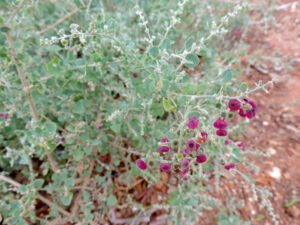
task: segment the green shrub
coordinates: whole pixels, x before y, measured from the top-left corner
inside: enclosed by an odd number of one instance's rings
[[[244,151],[234,142],[242,132],[242,127],[251,120],[243,118],[232,120],[240,115],[236,112],[230,112],[228,105],[229,99],[239,99],[246,111],[252,105],[242,99],[269,84],[258,83],[254,89],[238,80],[241,73],[240,56],[247,56],[247,46],[240,40],[248,21],[246,14],[249,5],[229,2],[185,0],[135,1],[73,1],[22,1],[17,8],[18,1],[0,1],[1,7],[5,9],[1,15],[0,52],[1,61],[0,96],[0,112],[4,112],[0,120],[0,166],[3,171],[0,176],[1,194],[0,213],[5,224],[23,224],[38,223],[63,224],[70,221],[79,224],[105,224],[105,219],[117,224],[113,208],[131,208],[134,215],[130,221],[133,225],[139,223],[157,209],[165,209],[168,213],[168,224],[193,224],[200,218],[204,209],[215,209],[221,207],[221,202],[209,194],[210,188],[207,184],[211,175],[215,175],[217,192],[221,175],[231,173],[241,176],[251,184],[255,198],[257,191],[263,198],[262,206],[266,206],[276,222],[276,217],[267,198],[269,194],[266,189],[256,187],[248,174],[244,175],[231,165],[241,164],[257,170],[246,158],[253,150]],[[139,176],[146,180],[148,186],[157,184],[161,178],[162,162],[171,166],[170,174],[177,182],[165,184],[169,187],[168,198],[160,200],[157,204],[146,207],[136,201],[131,193],[127,192],[126,199],[120,203],[114,191],[118,181],[129,188]],[[234,206],[236,202],[230,202],[229,209],[220,210],[219,224],[250,224],[240,220]],[[227,137],[216,135],[216,129],[213,125],[220,117],[228,122]],[[34,214],[37,201],[50,206],[49,214],[42,218]],[[184,153],[188,139],[201,143],[199,149]],[[180,168],[184,157],[189,158],[189,172],[183,173]],[[136,164],[137,158],[147,163],[147,169],[141,171]],[[196,118],[197,128],[191,130],[188,125],[190,118]],[[158,147],[164,145],[170,150],[166,153],[158,153]],[[225,139],[231,139],[229,145],[224,144]],[[159,142],[163,138],[168,138],[169,142]]]

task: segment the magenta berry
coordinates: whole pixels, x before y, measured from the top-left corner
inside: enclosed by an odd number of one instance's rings
[[[230,163],[230,164],[224,166],[225,169],[228,170],[229,170],[235,167],[235,164],[234,163]]]
[[[137,79],[138,75],[137,73],[133,73],[132,75],[135,79],[136,77]]]
[[[181,167],[182,169],[186,169],[189,165],[190,161],[190,159],[183,159],[181,162]]]
[[[206,132],[201,132],[201,136],[206,139],[208,138],[208,133]]]
[[[180,172],[181,175],[184,176],[188,173],[189,169],[189,167],[187,167],[181,171]]]
[[[255,102],[253,101],[246,100],[246,103],[250,104],[253,110],[255,110],[257,107]]]
[[[196,129],[198,125],[199,121],[199,119],[195,117],[190,117],[187,125],[190,129]]]
[[[224,129],[228,126],[227,125],[226,121],[219,119],[214,122],[214,127],[218,129]]]
[[[239,40],[241,38],[242,34],[242,30],[238,28],[234,29],[231,33],[231,35],[234,39]]]
[[[168,146],[159,146],[158,151],[161,153],[166,153],[170,151],[168,150],[170,150]]]
[[[199,154],[196,159],[197,164],[198,163],[202,163],[206,162],[207,158],[205,154]]]
[[[171,170],[171,164],[167,163],[162,163],[160,166],[160,170],[165,171],[167,172]]]
[[[8,114],[4,114],[4,119],[7,120],[8,118]]]
[[[227,135],[227,131],[225,130],[220,129],[216,131],[216,135],[221,136],[226,136]]]
[[[229,145],[230,143],[230,142],[227,138],[224,142],[225,145]]]
[[[230,170],[231,169],[230,165],[227,165],[223,167],[227,170]]]
[[[166,137],[162,138],[160,141],[161,143],[165,143],[169,142],[169,139]]]
[[[239,111],[239,115],[242,117],[246,117],[246,115],[243,110],[242,107]]]
[[[147,169],[147,164],[141,159],[139,159],[135,162],[137,162],[137,166],[140,168],[138,169],[145,170]]]
[[[247,118],[250,119],[254,117],[255,117],[255,113],[256,115],[255,110],[251,109],[253,110],[247,110],[246,113]]]
[[[238,144],[238,148],[239,146],[244,152],[246,147],[243,143],[239,143],[241,144]]]
[[[188,140],[186,144],[187,149],[188,151],[192,151],[195,150],[196,146],[196,142],[193,140]]]
[[[60,142],[65,142],[66,140],[66,138],[65,137],[61,137],[60,140]]]
[[[251,110],[246,110],[246,114],[242,108],[239,109],[239,115],[242,117],[247,117],[249,119],[253,118],[254,116],[255,118],[256,112],[257,111],[255,111],[257,107],[256,103],[254,101],[250,101],[246,99],[243,100],[247,103],[245,104],[249,104],[252,108]]]
[[[103,128],[102,124],[101,126],[100,124],[98,127],[98,130],[102,130]]]
[[[235,111],[239,110],[241,106],[241,102],[239,100],[235,99],[231,99],[228,104],[228,106],[232,112]]]

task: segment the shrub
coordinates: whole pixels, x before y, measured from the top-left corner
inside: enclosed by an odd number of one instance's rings
[[[210,188],[207,184],[211,176],[215,176],[217,192],[221,175],[229,173],[238,175],[250,182],[256,201],[258,192],[263,197],[262,206],[266,206],[276,223],[276,216],[267,198],[270,194],[267,190],[256,187],[248,174],[241,173],[234,165],[241,164],[257,170],[247,159],[247,155],[253,153],[250,149],[240,148],[235,141],[242,132],[239,125],[248,123],[255,116],[256,104],[248,98],[251,93],[269,85],[260,82],[253,88],[239,81],[242,68],[239,62],[239,57],[246,54],[246,46],[240,39],[243,29],[247,24],[247,4],[189,0],[175,1],[171,0],[153,1],[103,1],[102,5],[94,1],[76,1],[57,3],[47,2],[20,2],[20,7],[8,2],[1,3],[6,10],[1,17],[1,71],[0,110],[3,114],[0,123],[1,156],[0,165],[3,170],[1,177],[1,214],[5,224],[18,224],[41,223],[62,224],[69,222],[84,224],[104,224],[108,220],[117,224],[130,220],[116,218],[113,208],[131,208],[133,224],[149,221],[149,215],[157,210],[162,209],[168,212],[167,220],[169,224],[194,224],[206,209],[211,210],[221,206],[221,202],[210,194]],[[120,183],[128,190],[138,176],[146,180],[148,186],[156,185],[164,172],[177,181],[165,184],[169,187],[168,197],[147,208],[135,200],[129,191],[121,202],[115,190]],[[219,212],[219,224],[250,224],[239,220],[233,201],[228,209]],[[49,214],[42,217],[34,212],[41,201],[49,207]],[[65,15],[64,8],[75,10]]]

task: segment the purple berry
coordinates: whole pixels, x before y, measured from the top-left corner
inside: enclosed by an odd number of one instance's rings
[[[201,132],[201,136],[206,139],[208,138],[208,133],[206,132]]]
[[[162,163],[160,166],[160,170],[165,171],[167,172],[171,170],[171,164],[167,163]]]
[[[169,141],[167,137],[166,137],[163,138],[159,141],[162,143],[170,142]]]
[[[214,127],[218,129],[225,129],[227,127],[227,123],[223,120],[219,119],[214,122]]]
[[[216,135],[221,136],[226,136],[227,135],[227,131],[225,130],[220,129],[216,131]]]
[[[199,121],[199,119],[195,117],[190,117],[187,125],[190,129],[194,129],[197,128]]]
[[[239,143],[241,144],[238,144],[238,148],[239,146],[244,152],[246,147],[243,143]]]
[[[241,102],[239,100],[235,99],[231,99],[228,104],[228,106],[232,112],[235,111],[239,110],[241,106]]]
[[[137,162],[137,166],[142,170],[146,170],[147,168],[147,164],[141,159],[139,159],[135,162]]]
[[[205,154],[199,154],[196,159],[197,164],[198,163],[202,163],[206,162],[207,158]]]
[[[224,166],[225,169],[228,170],[229,170],[235,167],[235,164],[234,163],[230,163],[230,164]]]
[[[186,169],[189,165],[190,161],[190,159],[183,159],[181,162],[181,167],[182,169]]]
[[[189,167],[187,167],[181,171],[180,172],[181,175],[184,176],[188,173],[189,169]]]
[[[183,176],[183,180],[186,181],[188,180],[188,177],[187,176]]]
[[[250,110],[247,110],[246,113],[247,118],[251,119],[251,118],[255,117],[255,113],[256,114],[254,109]]]
[[[193,140],[188,140],[186,144],[187,149],[188,151],[192,151],[195,150],[196,146],[196,142]]]
[[[166,153],[170,151],[168,150],[170,150],[168,146],[159,146],[158,151],[161,153]]]
[[[253,110],[255,110],[257,107],[255,102],[253,101],[247,101],[247,103],[251,105]]]
[[[239,115],[242,117],[246,117],[246,115],[243,110],[242,107],[239,111]]]

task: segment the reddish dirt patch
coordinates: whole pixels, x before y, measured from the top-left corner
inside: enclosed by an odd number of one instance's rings
[[[279,215],[279,224],[286,225],[300,225],[300,111],[300,104],[295,104],[295,100],[300,101],[300,1],[296,4],[291,1],[282,1],[277,2],[279,9],[275,12],[276,24],[271,26],[265,34],[261,29],[255,27],[247,34],[245,38],[250,46],[250,54],[255,52],[262,57],[252,66],[245,58],[242,63],[251,68],[243,78],[252,88],[260,80],[266,82],[273,80],[273,85],[267,88],[269,92],[267,94],[262,91],[253,94],[249,97],[258,104],[257,114],[255,118],[251,120],[250,126],[246,129],[245,134],[241,141],[245,144],[248,149],[258,149],[265,153],[270,153],[271,157],[269,158],[254,156],[249,158],[254,164],[260,168],[260,172],[254,176],[256,183],[259,187],[266,187],[271,192],[273,196],[269,198],[274,208],[274,213]],[[254,201],[252,192],[248,183],[236,176],[227,175],[225,179],[221,180],[221,194],[216,196],[224,201],[224,206],[228,201],[227,196],[233,199],[242,200],[244,206],[239,210],[240,216],[243,220],[250,221],[252,225],[262,225],[273,224],[272,219],[266,209],[260,209],[260,197],[258,202]],[[214,213],[208,211],[205,217],[200,224],[207,225],[217,224]],[[249,173],[246,169],[238,165],[239,170]],[[290,202],[289,208],[285,205]]]
[[[271,154],[271,158],[253,158],[255,164],[261,168],[261,173],[256,179],[258,185],[266,185],[273,194],[271,200],[275,209],[275,213],[280,215],[279,221],[285,225],[300,225],[300,113],[300,105],[295,105],[295,100],[300,101],[300,2],[296,3],[293,1],[278,1],[279,6],[288,6],[276,12],[276,25],[271,27],[266,34],[257,29],[249,34],[248,41],[253,51],[260,52],[261,55],[274,57],[283,63],[279,64],[276,61],[262,60],[258,63],[265,65],[264,70],[256,69],[252,69],[248,75],[243,78],[250,84],[260,80],[267,81],[273,79],[274,85],[269,88],[269,94],[265,94],[261,92],[254,94],[251,97],[259,104],[258,115],[252,122],[245,134],[243,141],[248,146],[252,146]],[[261,213],[267,216],[264,212],[260,212],[258,208],[250,203],[253,216],[256,217]],[[253,220],[251,224],[273,224],[268,216],[260,222]],[[274,178],[270,173],[276,166],[280,177]],[[283,206],[293,198],[295,199],[295,203],[289,207]],[[291,67],[288,70],[284,65]],[[259,64],[254,66],[260,68]]]

